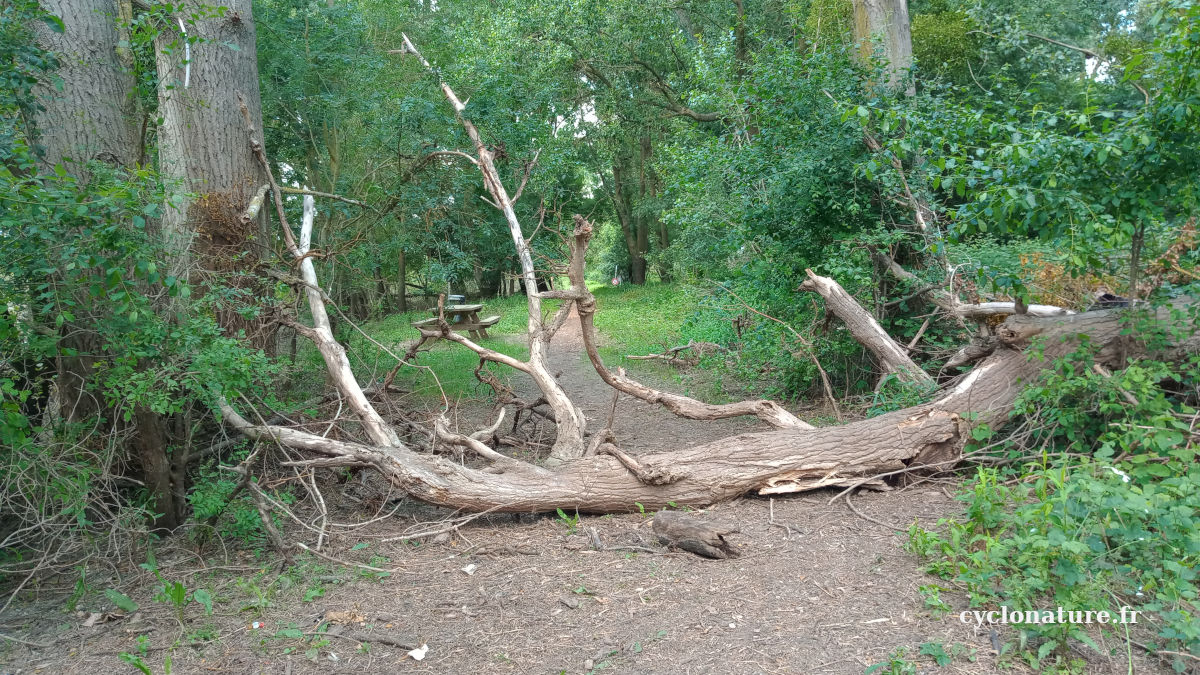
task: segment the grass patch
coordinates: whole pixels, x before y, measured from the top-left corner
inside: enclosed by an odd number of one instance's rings
[[[398,386],[422,397],[439,399],[442,389],[450,399],[492,394],[486,386],[481,391],[473,372],[478,363],[476,355],[464,347],[441,341],[428,351],[421,351],[416,360],[417,367],[400,369],[395,381]],[[470,299],[468,303],[481,303],[485,306],[480,316],[501,315],[500,321],[488,329],[489,338],[481,340],[480,344],[498,352],[523,360],[528,358],[528,349],[522,342],[512,339],[514,335],[524,335],[526,328],[526,298],[521,294],[506,298]],[[432,309],[422,309],[389,316],[361,324],[362,331],[400,356],[408,343],[420,336],[410,323],[431,317]],[[348,350],[352,364],[361,377],[373,372],[377,380],[382,378],[395,361],[385,352],[356,331],[339,326],[339,337]],[[317,375],[302,388],[315,393],[323,387],[324,364],[318,350],[302,340],[297,357],[297,377],[311,372]],[[514,371],[506,366],[491,364],[489,369],[504,381],[512,377]],[[558,308],[558,301],[543,301],[543,312],[552,313]]]
[[[607,358],[622,357],[627,354],[639,354],[657,353],[682,343],[680,330],[686,320],[698,310],[698,298],[687,286],[660,283],[641,286],[630,285],[597,287],[593,289],[598,308],[594,322],[603,339],[602,354]]]
[[[700,294],[694,287],[671,283],[659,283],[642,286],[624,285],[618,287],[598,286],[591,289],[598,305],[595,321],[601,344],[599,351],[606,364],[612,367],[623,365],[644,374],[652,374],[668,384],[668,388],[715,403],[727,402],[730,398],[722,379],[706,368],[680,369],[661,361],[631,361],[625,356],[658,353],[687,342],[683,332],[686,322],[694,319],[704,310],[700,302]]]
[[[680,336],[685,322],[700,310],[699,294],[685,285],[656,283],[643,286],[625,285],[616,287],[600,284],[591,287],[599,308],[594,320],[601,339],[601,356],[611,366],[634,364],[640,372],[652,372],[689,390],[697,386],[704,390],[692,393],[723,399],[720,386],[707,381],[699,382],[668,365],[644,361],[628,362],[625,355],[657,353],[687,341]],[[443,341],[418,355],[416,368],[402,368],[395,381],[397,385],[423,398],[438,399],[442,389],[449,398],[488,396],[491,390],[480,386],[473,373],[479,359],[464,347]],[[522,294],[506,298],[470,299],[485,304],[481,316],[500,314],[501,320],[488,330],[490,337],[480,343],[489,348],[524,361],[529,355],[523,340],[526,329],[526,299]],[[362,323],[362,330],[398,355],[419,333],[410,324],[433,315],[425,308]],[[381,349],[343,324],[338,335],[349,352],[351,362],[360,377],[382,378],[395,361]],[[322,390],[325,385],[324,364],[316,348],[301,339],[291,383],[298,388],[297,401]],[[504,382],[518,374],[506,366],[493,364],[488,367]],[[543,300],[543,311],[548,317],[559,307],[559,301]]]

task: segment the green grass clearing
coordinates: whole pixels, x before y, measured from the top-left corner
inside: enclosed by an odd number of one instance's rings
[[[596,285],[592,289],[599,305],[595,320],[601,341],[601,355],[610,367],[635,363],[641,371],[650,370],[670,380],[688,385],[674,367],[650,362],[628,362],[625,355],[655,353],[682,343],[680,332],[684,322],[699,309],[698,295],[686,286],[660,283],[643,286],[623,285],[619,287]],[[481,387],[472,373],[479,361],[475,355],[464,347],[443,341],[418,355],[416,367],[402,369],[395,380],[397,385],[421,397],[435,399],[440,397],[439,384],[450,399],[491,394],[490,390]],[[522,360],[528,358],[528,350],[522,339],[526,330],[526,299],[522,294],[505,298],[469,299],[485,306],[480,316],[500,314],[500,322],[488,329],[489,337],[479,343],[491,349]],[[396,314],[361,324],[362,331],[399,355],[407,344],[419,336],[410,323],[432,316],[431,309]],[[342,328],[340,337],[349,350],[352,363],[359,374],[373,373],[380,380],[395,361],[359,333]],[[324,388],[324,367],[320,355],[312,345],[301,341],[295,377],[305,379],[304,391],[309,395]],[[513,369],[492,363],[489,368],[503,380],[514,376]],[[543,300],[543,312],[548,316],[558,309],[559,301]]]

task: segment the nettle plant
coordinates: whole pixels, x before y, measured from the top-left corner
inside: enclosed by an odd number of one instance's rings
[[[1025,421],[1008,441],[996,444],[985,429],[976,434],[978,445],[991,444],[1005,468],[980,468],[959,497],[966,505],[966,518],[942,520],[936,533],[914,525],[909,532],[909,549],[929,560],[928,571],[964,589],[972,607],[1009,607],[1015,610],[1054,608],[1119,612],[1122,605],[1147,613],[1138,632],[1152,626],[1158,648],[1181,653],[1200,649],[1200,606],[1195,568],[1200,559],[1197,515],[1200,511],[1200,472],[1194,428],[1200,384],[1200,357],[1193,356],[1180,363],[1151,359],[1136,360],[1113,374],[1096,365],[1094,347],[1084,344],[1024,391],[1014,414]],[[1100,649],[1084,626],[1067,624],[1020,625],[1019,647],[1032,665],[1041,666],[1047,659],[1064,666],[1068,660],[1067,643],[1073,638]],[[1129,316],[1129,332],[1147,341],[1153,354],[1173,330],[1174,322],[1159,323],[1143,313]],[[1111,626],[1124,643],[1124,626]]]

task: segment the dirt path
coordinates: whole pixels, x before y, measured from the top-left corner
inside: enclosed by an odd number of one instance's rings
[[[922,574],[895,531],[853,516],[843,504],[827,505],[831,492],[774,499],[749,498],[707,509],[700,517],[741,530],[732,538],[745,553],[737,560],[707,561],[688,554],[659,552],[643,514],[582,518],[577,524],[546,517],[483,517],[450,536],[415,542],[383,541],[408,523],[445,517],[445,512],[410,504],[399,516],[329,540],[329,553],[398,568],[384,579],[372,579],[328,565],[282,574],[270,562],[206,550],[206,568],[180,544],[160,554],[167,577],[183,579],[189,588],[209,588],[217,602],[211,617],[194,602],[186,608],[183,628],[167,605],[152,600],[154,580],[142,572],[140,587],[129,593],[142,606],[137,615],[84,627],[85,617],[62,612],[63,591],[11,609],[0,632],[55,645],[46,649],[6,641],[0,656],[6,673],[136,673],[118,654],[137,654],[157,674],[169,652],[175,673],[586,673],[859,673],[896,656],[916,665],[920,672],[1028,672],[1024,666],[994,655],[988,634],[959,622],[957,603],[949,613],[930,614],[920,589],[937,581]],[[639,402],[621,400],[614,431],[623,447],[633,452],[709,440],[757,426],[756,421],[690,422]],[[603,424],[611,393],[582,358],[577,322],[571,321],[556,340],[551,360],[569,394],[583,407],[592,424]],[[960,510],[939,488],[918,487],[908,491],[858,496],[855,503],[868,516],[903,527],[917,521],[929,525]],[[1126,672],[1126,663],[1092,658],[1087,673]],[[939,669],[921,647],[953,655],[949,667]],[[325,618],[349,623],[331,628],[338,636],[315,634]],[[429,645],[422,661],[408,656],[410,647]],[[103,595],[80,608],[101,611]],[[592,531],[609,550],[593,550]],[[1138,672],[1153,672],[1149,664],[1139,663]]]
[[[744,418],[699,422],[680,418],[657,406],[648,405],[623,394],[619,400],[613,431],[623,449],[636,453],[697,444],[750,430],[767,428],[755,420]],[[552,371],[562,373],[559,379],[568,395],[584,410],[590,428],[602,427],[606,421],[614,390],[600,379],[586,357],[577,314],[573,310],[569,319],[553,340],[549,361]],[[668,388],[672,386],[653,373],[660,368],[647,362],[630,362],[631,375],[647,378],[651,386]]]

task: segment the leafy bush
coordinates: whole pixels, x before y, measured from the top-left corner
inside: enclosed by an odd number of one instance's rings
[[[1196,461],[1196,434],[1192,428],[1200,385],[1200,356],[1178,364],[1149,359],[1135,361],[1111,376],[1095,366],[1096,349],[1086,345],[1059,361],[1021,395],[1015,413],[1022,431],[999,446],[1001,468],[980,468],[958,498],[966,504],[966,517],[940,521],[938,533],[915,526],[909,532],[909,548],[929,560],[928,570],[966,591],[971,607],[1008,608],[1018,611],[1061,606],[1066,610],[1105,610],[1116,615],[1124,605],[1151,616],[1156,645],[1169,651],[1200,653],[1200,608],[1195,568],[1200,559],[1200,465]],[[1020,629],[1022,651],[1035,667],[1050,662],[1067,665],[1069,638],[1099,648],[1082,626],[1071,624],[1023,624]],[[1154,346],[1173,330],[1131,316],[1130,327]]]
[[[192,509],[192,518],[199,523],[217,522],[216,530],[222,536],[237,540],[248,546],[260,546],[265,539],[259,513],[247,494],[233,495],[238,482],[230,472],[218,470],[213,463],[198,470],[194,479],[194,486],[187,497]],[[236,462],[244,458],[247,453],[243,452],[227,461]]]

